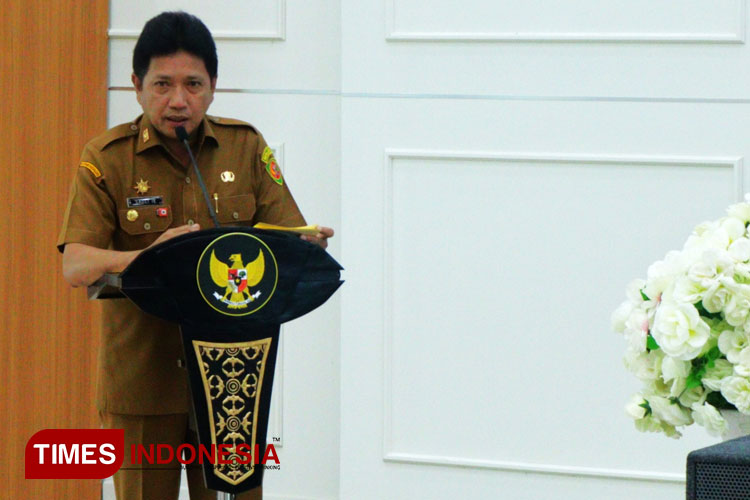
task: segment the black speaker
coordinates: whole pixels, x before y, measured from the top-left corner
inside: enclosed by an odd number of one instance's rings
[[[687,455],[687,473],[686,496],[687,500],[750,500],[750,435],[693,451]]]

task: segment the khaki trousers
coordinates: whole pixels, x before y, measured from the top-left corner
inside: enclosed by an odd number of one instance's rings
[[[100,418],[103,428],[125,429],[125,458],[122,468],[113,476],[117,500],[178,500],[182,465],[175,459],[170,464],[132,464],[136,460],[131,460],[131,445],[147,445],[168,444],[175,450],[182,444],[190,444],[197,449],[197,435],[189,426],[188,414],[160,415],[148,416],[115,414],[100,411]],[[189,494],[191,500],[216,500],[217,492],[206,488],[204,484],[201,465],[197,463],[186,465]],[[261,487],[237,495],[236,500],[262,500]]]

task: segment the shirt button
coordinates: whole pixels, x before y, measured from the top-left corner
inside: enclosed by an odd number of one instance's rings
[[[185,180],[186,183],[189,184],[191,183],[191,181],[190,177],[186,177]]]
[[[147,231],[151,229],[151,224],[147,222],[143,224],[145,225],[143,226],[146,231],[147,229]]]
[[[193,225],[194,223],[193,219],[188,219],[187,224],[189,225]]]
[[[232,215],[233,219],[237,220],[239,219],[239,215],[238,212],[233,212],[234,213]]]

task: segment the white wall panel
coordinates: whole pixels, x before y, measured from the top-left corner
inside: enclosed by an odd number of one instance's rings
[[[215,39],[251,39],[284,40],[286,17],[285,16],[286,0],[254,0],[239,2],[231,0],[214,0],[210,2],[187,2],[183,0],[153,0],[149,2],[113,2],[110,13],[111,21],[110,37],[137,38],[144,24],[157,13],[165,11],[189,10],[191,14],[198,16],[211,30]]]
[[[342,498],[375,499],[440,498],[684,498],[685,454],[715,441],[700,428],[689,428],[681,441],[636,431],[622,407],[640,385],[621,365],[625,342],[610,330],[609,315],[624,297],[624,284],[645,274],[648,264],[681,245],[697,222],[719,217],[749,184],[743,158],[750,155],[749,106],[635,103],[343,98],[343,231],[347,236],[365,226],[366,236],[345,238],[342,255],[349,268],[342,301]]]
[[[385,0],[387,11],[387,39],[392,40],[535,41],[601,41],[624,42],[628,41],[713,42],[744,42],[744,16],[745,0],[722,0],[709,3],[698,0],[664,0],[656,2],[645,0],[611,0],[604,2],[595,0],[559,1],[539,0],[508,0],[489,2],[482,0],[470,0],[459,3],[446,1],[422,0]]]
[[[218,86],[223,89],[274,89],[334,92],[340,88],[340,42],[339,3],[332,0],[316,0],[288,3],[284,0],[269,0],[204,2],[197,0],[166,0],[136,4],[117,0],[112,3],[109,79],[111,87],[131,87],[132,52],[136,39],[146,20],[166,9],[178,8],[199,16],[213,32],[219,35],[216,40],[219,59]]]
[[[750,99],[750,53],[746,42],[747,0],[639,2],[579,0],[572,2],[523,2],[519,0],[453,2],[446,0],[365,0],[354,3],[342,3],[343,91],[350,95],[391,94],[423,95],[515,97],[566,97],[713,98]]]
[[[680,206],[685,196],[700,201],[692,208],[698,213],[710,211],[714,202],[701,196],[702,192],[735,193],[740,161],[715,159],[577,157],[417,151],[389,153],[386,167],[384,240],[385,256],[385,302],[383,312],[385,344],[385,453],[388,460],[553,472],[562,470],[585,475],[674,478],[674,456],[656,456],[646,469],[637,451],[614,438],[626,420],[608,419],[617,403],[615,394],[600,395],[601,381],[612,378],[609,360],[578,362],[583,342],[594,352],[605,352],[610,341],[604,335],[582,339],[580,326],[582,310],[571,298],[585,298],[593,323],[606,324],[609,303],[591,297],[592,287],[611,271],[612,261],[627,258],[628,248],[611,248],[623,226],[601,222],[619,220],[629,201],[610,199],[609,193],[637,190],[646,198],[658,198],[667,206]],[[550,418],[562,411],[569,415],[584,406],[581,394],[599,395],[581,418]],[[579,446],[590,438],[592,423],[605,437]],[[647,217],[647,207],[633,209],[631,216]],[[445,221],[454,221],[448,242],[444,232]],[[678,177],[684,189],[671,189]],[[534,411],[512,411],[532,405]],[[575,388],[574,395],[560,388]]]

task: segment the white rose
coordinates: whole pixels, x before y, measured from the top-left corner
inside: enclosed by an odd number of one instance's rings
[[[712,284],[717,274],[715,265],[713,265],[703,260],[703,255],[701,259],[694,262],[690,266],[687,271],[687,277],[694,281],[701,283],[707,288]]]
[[[720,391],[722,382],[726,378],[733,374],[733,364],[724,359],[716,359],[712,367],[707,367],[704,375],[701,380],[703,386],[712,391]]]
[[[652,351],[647,353],[643,352],[640,353],[629,350],[627,350],[623,359],[626,368],[641,380],[646,381],[657,379],[661,373],[661,364],[663,357],[663,353],[659,350]]]
[[[711,313],[717,313],[723,310],[731,295],[731,292],[717,282],[714,286],[710,287],[705,293],[702,302],[703,305],[706,310]]]
[[[621,304],[612,314],[611,319],[611,325],[613,330],[618,333],[623,333],[625,330],[625,323],[630,315],[634,308],[634,304],[630,301],[626,301]]]
[[[727,426],[726,422],[717,409],[708,403],[704,403],[703,405],[697,403],[691,406],[695,422],[704,427],[711,436],[719,436],[725,432]]]
[[[665,256],[664,260],[658,261],[649,266],[647,273],[647,279],[644,292],[649,299],[656,300],[674,282],[676,277],[684,272],[685,264],[685,260],[681,253],[677,251],[671,251]]]
[[[626,338],[628,345],[628,349],[634,352],[641,353],[647,351],[647,339],[648,335],[646,330],[633,330],[635,331],[628,332]]]
[[[677,278],[672,295],[674,299],[679,302],[696,303],[702,300],[706,291],[714,284],[716,280],[708,280],[696,279],[688,275]]]
[[[665,357],[662,362],[661,368],[662,374],[662,378],[666,384],[671,382],[671,386],[669,394],[673,397],[679,397],[685,392],[686,380],[691,370],[691,362],[679,360],[669,357]]]
[[[695,307],[691,304],[668,302],[662,302],[657,310],[652,330],[652,335],[665,354],[683,360],[689,360],[695,358],[701,351],[710,335],[710,328],[701,318]]]
[[[669,357],[665,357],[662,362],[661,368],[662,372],[662,379],[666,382],[680,378],[687,378],[691,370],[691,362],[676,359]]]
[[[674,426],[669,424],[665,422],[661,422],[661,431],[668,437],[675,439],[679,439],[683,434],[677,430]]]
[[[726,330],[721,333],[718,340],[718,346],[720,350],[732,364],[737,364],[739,361],[739,353],[750,344],[750,338],[748,338],[748,334],[742,331],[736,329],[734,330]]]
[[[727,212],[729,216],[736,218],[746,223],[750,221],[750,204],[746,203],[738,203],[732,205],[728,207]]]
[[[750,279],[750,263],[737,262],[734,266],[734,270],[735,274],[742,278],[746,279]]]
[[[646,402],[642,395],[638,393],[632,396],[630,400],[627,404],[625,408],[627,414],[631,417],[636,420],[644,418],[646,414],[646,410],[643,406]]]
[[[640,291],[645,287],[646,281],[642,279],[633,279],[626,287],[626,296],[629,301],[635,304],[640,304],[644,300]]]
[[[734,267],[736,263],[726,250],[718,249],[708,249],[702,253],[699,260],[706,265],[708,269],[713,270],[714,276],[720,276],[731,277],[734,273]]]
[[[750,238],[742,237],[737,239],[729,246],[728,251],[729,255],[736,261],[741,262],[745,262],[750,260]]]
[[[624,334],[628,342],[629,349],[638,352],[642,352],[646,350],[647,344],[647,335],[649,328],[649,320],[648,313],[640,307],[633,310],[625,322]]]
[[[685,378],[677,378],[672,381],[671,386],[669,392],[670,397],[677,398],[681,397],[686,391],[686,382],[687,382]]]
[[[737,358],[737,363],[734,367],[734,371],[736,375],[743,377],[750,377],[750,347],[746,347],[741,350]]]
[[[729,299],[724,308],[724,314],[726,322],[733,326],[741,326],[747,321],[750,310],[750,298],[741,294],[732,294]]]
[[[648,402],[654,415],[660,420],[674,426],[691,425],[693,421],[689,410],[676,403],[672,403],[669,399],[658,396],[650,396]]]
[[[726,232],[732,242],[742,237],[745,233],[745,221],[740,220],[736,217],[726,217],[719,219],[722,227]]]
[[[732,216],[721,219],[721,226],[726,232],[732,242],[743,236],[745,232],[746,227],[744,221]]]
[[[683,248],[692,254],[697,251],[701,251],[709,248],[720,249],[726,249],[730,243],[728,234],[725,229],[721,227],[717,222],[704,222],[696,227],[688,238]]]
[[[653,395],[657,395],[667,397],[669,394],[670,389],[668,385],[664,383],[660,376],[658,376],[652,379],[643,380],[643,384],[641,392],[644,396],[645,400],[646,399]],[[655,352],[661,352],[660,350],[656,351],[652,351],[651,355]],[[660,357],[662,358],[664,357],[663,352]]]
[[[705,400],[706,394],[703,388],[699,386],[685,391],[679,396],[678,400],[684,407],[688,408],[697,403],[703,403]]]
[[[641,432],[659,432],[663,431],[662,424],[659,420],[654,417],[650,415],[646,417],[641,419],[635,420],[635,428]]]
[[[750,414],[750,380],[744,377],[733,376],[725,379],[722,384],[721,391],[726,400],[732,404],[741,412],[746,414]]]

